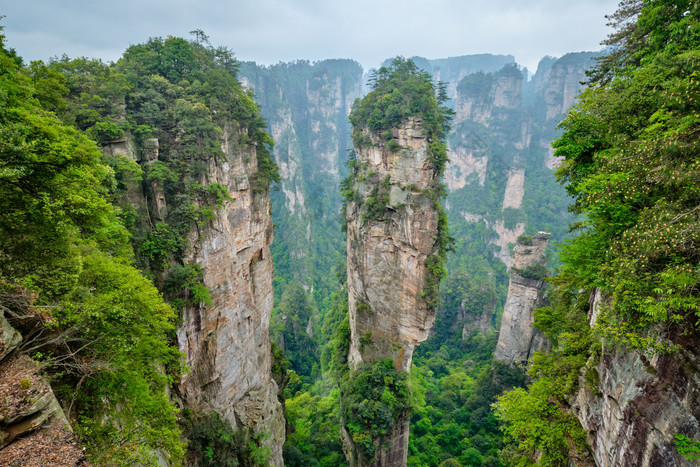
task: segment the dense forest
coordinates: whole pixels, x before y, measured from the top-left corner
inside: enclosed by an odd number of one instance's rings
[[[700,163],[697,152],[700,37],[698,4],[689,1],[625,0],[608,19],[614,29],[601,51],[543,58],[534,74],[517,65],[512,56],[484,54],[435,60],[394,58],[366,75],[355,60],[300,61],[269,66],[237,61],[231,49],[211,45],[203,30],[192,31],[193,39],[155,38],[128,48],[116,62],[64,57],[25,63],[0,35],[0,438],[0,463],[17,466],[20,442],[64,465],[248,465],[353,466],[346,436],[371,460],[401,417],[409,417],[407,466],[613,465],[623,459],[639,465],[689,465],[700,460],[699,397],[700,311]],[[437,185],[429,194],[440,216],[428,286],[420,292],[436,317],[428,338],[415,348],[409,371],[398,372],[390,358],[356,368],[350,367],[349,283],[346,258],[346,203],[357,203],[363,223],[391,219],[393,187],[357,161],[357,152],[369,146],[400,154],[397,128],[415,116],[421,118]],[[523,366],[493,360],[513,274],[544,284],[544,306],[533,310],[534,327],[548,342]],[[220,361],[235,366],[237,340],[262,351],[238,366],[249,372],[230,387],[253,381],[244,394],[217,399],[228,391]],[[541,230],[552,234],[543,263],[526,271],[513,267],[516,244],[526,247]],[[32,437],[47,423],[65,430],[47,441]],[[43,403],[52,409],[50,419],[25,415]],[[377,338],[368,333],[359,344],[370,351]],[[224,260],[210,260],[225,247],[236,251]],[[358,184],[374,181],[374,188],[362,196]],[[224,314],[234,308],[244,316],[238,322]],[[221,329],[253,330],[223,337]],[[227,273],[241,282],[215,282]],[[279,411],[281,436],[271,428]]]

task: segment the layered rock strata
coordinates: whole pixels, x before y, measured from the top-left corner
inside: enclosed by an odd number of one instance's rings
[[[398,142],[403,149],[395,152],[386,149],[380,137],[371,134],[372,145],[365,148],[357,148],[358,161],[364,168],[353,186],[361,202],[350,201],[347,206],[347,261],[351,339],[349,359],[352,368],[356,368],[361,362],[372,363],[391,357],[398,371],[409,371],[414,347],[426,339],[435,318],[435,313],[423,296],[427,274],[426,259],[435,252],[438,214],[433,198],[426,193],[437,184],[429,159],[428,144],[423,134],[422,121],[413,116],[396,131]],[[377,203],[384,196],[386,205],[380,218],[372,218],[368,211],[368,198]]]
[[[246,428],[252,433],[265,435],[262,443],[272,451],[272,465],[283,465],[281,448],[284,441],[284,419],[281,406],[277,398],[277,385],[271,378],[271,360],[269,325],[273,299],[272,281],[273,268],[270,250],[274,229],[270,214],[270,201],[267,192],[255,192],[252,183],[257,167],[255,146],[239,146],[237,130],[226,127],[222,148],[229,158],[223,165],[211,159],[201,181],[202,186],[217,183],[227,188],[230,198],[205,228],[190,230],[191,248],[185,261],[201,266],[204,283],[211,293],[212,305],[185,308],[177,334],[179,345],[192,372],[182,379],[181,388],[190,406],[210,406],[231,423],[234,429]]]
[[[572,410],[587,433],[595,464],[602,467],[623,466],[691,466],[696,464],[680,456],[674,442],[674,434],[681,434],[695,440],[700,438],[700,340],[697,335],[676,336],[668,344],[678,344],[679,352],[648,356],[635,351],[603,348],[601,358],[591,361],[585,370],[597,376],[596,386],[592,386],[582,374],[579,381],[580,390],[571,398]],[[599,289],[592,294],[589,321],[593,327],[604,300]]]
[[[540,232],[532,237],[519,236],[514,252],[514,260],[510,275],[509,289],[503,313],[497,346],[494,355],[494,359],[512,365],[524,365],[531,359],[535,351],[546,349],[548,344],[546,337],[534,327],[534,309],[545,305],[543,294],[545,283],[536,268],[543,268],[546,262],[544,254],[549,238],[549,233]]]
[[[386,142],[381,136],[364,131],[364,135],[371,143],[356,149],[359,171],[352,187],[356,194],[346,207],[347,231],[347,266],[351,338],[349,356],[350,368],[356,370],[362,363],[372,364],[381,360],[392,359],[397,371],[409,371],[414,348],[427,338],[435,319],[435,310],[428,302],[425,292],[429,273],[425,260],[435,253],[439,214],[434,197],[429,194],[438,184],[430,158],[422,120],[417,117],[411,117],[392,133],[402,150],[391,151],[386,148]],[[405,415],[396,424],[389,440],[381,445],[372,465],[406,465],[409,417]],[[368,465],[361,458],[357,465]]]

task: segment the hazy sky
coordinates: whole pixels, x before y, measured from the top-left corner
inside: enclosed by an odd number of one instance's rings
[[[518,63],[534,71],[540,58],[546,55],[560,56],[567,52],[601,49],[599,44],[609,32],[604,16],[616,10],[617,0],[266,0],[0,0],[0,12],[8,44],[27,60],[44,59],[59,55],[96,57],[108,61],[116,60],[129,45],[143,42],[150,37],[174,35],[189,38],[189,31],[200,28],[209,36],[212,44],[230,47],[239,59],[268,64],[297,59],[354,58],[366,69],[376,66],[384,59],[398,55],[437,58],[478,53],[513,54]]]

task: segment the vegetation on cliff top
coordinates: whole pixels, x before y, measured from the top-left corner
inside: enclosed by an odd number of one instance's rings
[[[613,80],[595,80],[563,123],[564,133],[555,143],[556,155],[565,158],[556,175],[575,199],[572,210],[586,215],[586,220],[576,226],[580,234],[565,248],[563,273],[570,275],[575,286],[598,286],[610,294],[610,305],[595,328],[607,340],[635,348],[664,347],[654,336],[644,333],[653,325],[663,323],[681,332],[700,331],[700,250],[696,247],[700,241],[700,159],[698,155],[700,77],[700,8],[695,2],[630,2],[642,7],[633,32],[617,45],[627,51],[603,62],[612,67]]]
[[[56,111],[63,120],[105,143],[129,134],[135,152],[145,161],[141,167],[124,156],[112,156],[109,160],[117,175],[116,195],[132,234],[139,267],[154,273],[168,269],[169,265],[182,263],[191,229],[205,227],[214,217],[214,212],[229,199],[226,187],[211,182],[206,176],[210,164],[228,161],[229,155],[224,152],[222,142],[224,136],[242,152],[255,154],[255,169],[250,181],[255,192],[266,192],[271,184],[280,180],[271,150],[273,142],[250,92],[245,91],[237,79],[238,63],[229,49],[175,37],[149,39],[145,44],[132,45],[114,65],[108,65],[96,60],[62,58],[49,64],[48,71],[60,73],[68,93],[67,106]],[[140,213],[124,195],[129,186],[151,185],[162,191],[167,202],[167,212],[151,212],[143,206]]]
[[[174,37],[150,39],[147,43],[131,46],[116,64],[105,64],[97,60],[60,58],[48,64],[33,62],[25,68],[14,52],[0,49],[2,94],[0,112],[0,193],[3,214],[0,218],[0,297],[25,335],[24,351],[41,361],[82,442],[88,447],[89,460],[102,464],[155,464],[157,452],[177,465],[184,453],[177,411],[166,391],[182,373],[182,356],[174,345],[176,312],[136,266],[157,282],[174,307],[212,303],[197,264],[182,264],[192,230],[203,229],[230,198],[227,188],[206,178],[210,166],[230,160],[222,145],[224,134],[235,152],[252,156],[242,162],[253,167],[248,177],[254,194],[267,193],[270,184],[280,179],[271,151],[272,143],[251,93],[244,90],[237,79],[238,64],[228,49],[210,46],[200,30],[197,42]],[[229,449],[241,449],[242,456],[262,454],[255,444],[236,447],[225,428],[198,434],[208,445],[205,459],[212,459]],[[168,206],[157,212],[141,198],[143,190],[162,190]],[[130,155],[102,154],[95,143],[121,143]]]
[[[451,109],[443,105],[447,99],[445,83],[440,83],[436,88],[429,73],[418,68],[411,59],[395,58],[389,67],[382,67],[370,76],[371,91],[364,97],[355,101],[349,118],[353,126],[353,141],[358,148],[363,145],[363,129],[382,135],[388,149],[399,150],[398,144],[393,139],[391,130],[398,127],[410,117],[418,117],[422,122],[426,137],[430,144],[429,149],[432,159],[437,180],[442,175],[447,159],[445,140],[450,127],[450,122],[454,113]]]

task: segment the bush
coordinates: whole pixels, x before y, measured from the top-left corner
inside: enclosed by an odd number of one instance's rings
[[[356,445],[367,459],[372,459],[376,453],[381,438],[391,435],[396,423],[410,408],[410,392],[407,381],[408,377],[406,373],[396,371],[392,359],[387,359],[378,362],[371,366],[367,365],[362,366],[352,373],[350,380],[341,386],[341,392],[342,410],[345,427]]]

